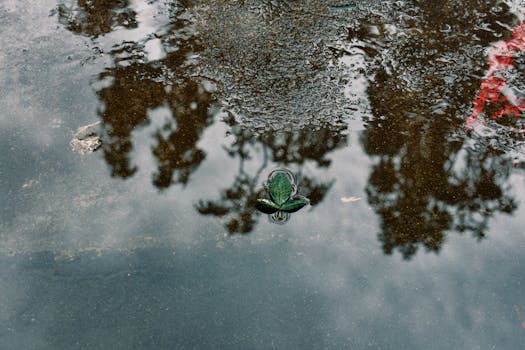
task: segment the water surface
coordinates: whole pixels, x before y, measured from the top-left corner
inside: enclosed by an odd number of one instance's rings
[[[522,109],[524,64],[519,31],[525,8],[520,1],[355,1],[356,6],[337,1],[126,1],[47,0],[31,6],[5,0],[0,5],[1,46],[0,189],[2,195],[0,233],[0,344],[7,349],[90,349],[94,348],[355,349],[518,349],[525,340],[524,210],[520,200],[524,196]],[[277,225],[253,208],[256,200],[266,195],[263,184],[272,169],[288,167],[297,177],[298,193],[310,199],[310,206],[292,214],[287,224]],[[98,150],[81,155],[70,148],[77,128],[90,124],[102,143]],[[504,43],[513,49],[492,61],[490,54]],[[487,85],[495,77],[505,83],[501,88]],[[478,110],[475,126],[466,122]]]

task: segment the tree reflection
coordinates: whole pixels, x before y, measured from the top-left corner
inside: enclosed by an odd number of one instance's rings
[[[505,185],[510,166],[498,149],[481,142],[476,149],[465,148],[465,140],[457,135],[471,106],[485,68],[483,48],[501,39],[499,33],[511,33],[501,23],[512,23],[513,19],[504,5],[494,6],[493,1],[472,0],[462,1],[451,0],[444,6],[418,1],[392,2],[389,12],[371,16],[350,29],[350,39],[376,62],[368,90],[374,120],[370,121],[362,137],[363,148],[368,154],[377,158],[367,185],[368,200],[382,220],[380,237],[386,254],[400,249],[405,258],[411,257],[421,245],[436,253],[444,243],[446,230],[469,231],[479,238],[483,238],[490,217],[496,212],[512,213],[517,206]],[[192,16],[187,10],[196,3],[190,1],[168,2],[170,18],[168,27],[139,42],[124,42],[113,47],[110,53],[115,65],[99,74],[100,89],[96,91],[104,105],[99,112],[104,132],[103,153],[113,176],[124,178],[132,176],[138,168],[129,162],[133,144],[133,129],[151,123],[151,110],[165,108],[171,117],[154,133],[155,143],[152,152],[158,166],[152,183],[158,188],[164,189],[175,183],[185,184],[206,156],[197,144],[205,128],[211,124],[210,108],[214,101],[209,81],[198,78],[194,62],[196,53],[205,51]],[[217,200],[201,200],[196,207],[201,214],[224,217],[229,234],[252,232],[258,217],[253,208],[263,189],[258,187],[261,174],[275,165],[290,167],[299,177],[300,191],[314,206],[323,200],[332,183],[308,175],[305,166],[310,162],[323,169],[331,164],[326,154],[345,144],[344,125],[292,132],[274,131],[258,134],[241,127],[231,115],[226,121],[234,140],[226,149],[229,156],[238,160],[239,170],[230,187],[222,191]],[[219,62],[241,64],[266,74],[241,75],[232,68],[233,87],[244,86],[241,98],[257,96],[251,102],[260,107],[260,101],[266,99],[270,111],[274,101],[295,106],[310,105],[317,93],[307,84],[301,84],[301,94],[291,93],[302,80],[296,77],[302,73],[305,82],[315,81],[320,68],[315,59],[302,63],[305,49],[313,56],[321,56],[308,44],[292,55],[276,55],[273,46],[282,46],[279,40],[266,40],[265,26],[260,28],[260,39],[272,47],[262,56],[255,50],[244,50],[253,46],[234,46],[239,38],[237,25],[230,27],[228,44],[236,48],[230,51],[224,48],[221,36],[209,30],[207,36],[215,38],[206,47]],[[128,28],[136,26],[135,13],[126,1],[79,1],[75,7],[58,6],[59,18],[71,31],[94,38],[121,26]],[[149,60],[146,44],[154,40],[160,43],[164,57]],[[300,58],[293,71],[287,68],[290,58]],[[306,36],[303,27],[293,27],[298,37]],[[277,58],[280,64],[274,66],[268,58]],[[237,54],[246,53],[245,61],[238,60]],[[307,33],[319,32],[316,23]],[[247,45],[254,40],[247,36],[243,39]],[[244,29],[251,33],[250,21]],[[274,82],[269,93],[268,82]],[[255,170],[248,163],[258,164]],[[219,22],[228,17],[216,17]],[[231,55],[220,61],[221,55]],[[216,63],[217,70],[225,66]]]
[[[68,5],[64,3],[59,4],[56,11],[60,22],[66,26],[69,30],[75,33],[85,35],[94,38],[112,31],[119,26],[127,28],[134,28],[137,26],[136,17],[136,12],[129,8],[130,0],[77,0],[74,4]]]
[[[112,176],[126,178],[134,175],[138,169],[130,160],[130,153],[133,148],[133,130],[151,123],[151,110],[162,108],[169,111],[171,118],[154,133],[156,144],[151,151],[159,166],[152,181],[157,188],[164,189],[175,183],[187,184],[191,174],[203,161],[205,153],[196,146],[203,131],[213,121],[209,112],[214,100],[209,81],[197,78],[193,57],[202,50],[201,39],[188,11],[195,3],[190,1],[175,1],[165,5],[171,12],[169,27],[142,41],[126,41],[114,46],[110,52],[114,65],[100,73],[97,93],[103,105],[99,113],[104,133],[102,150],[106,161],[110,166]],[[226,150],[230,156],[239,159],[239,171],[231,187],[221,192],[220,199],[213,201],[201,201],[196,207],[201,214],[229,217],[226,226],[230,233],[246,233],[251,232],[259,214],[254,211],[255,200],[261,196],[262,189],[257,188],[260,174],[272,163],[298,168],[301,192],[309,198],[313,207],[322,200],[333,182],[320,182],[313,177],[300,174],[306,162],[312,162],[321,167],[329,167],[330,161],[325,155],[344,144],[347,138],[340,133],[346,126],[340,126],[334,130],[325,128],[315,132],[306,131],[294,132],[270,132],[259,136],[238,125],[232,117],[225,121],[231,128],[230,132],[235,140]],[[79,0],[74,6],[58,6],[59,20],[71,31],[94,38],[110,32],[120,26],[131,28],[137,25],[135,12],[129,8],[129,1],[87,2]],[[160,40],[165,57],[150,62],[145,46],[149,40]],[[258,170],[252,174],[244,167],[259,150],[262,150],[262,161]]]
[[[154,136],[156,144],[151,151],[159,164],[153,180],[154,185],[160,189],[168,188],[172,183],[186,184],[191,173],[198,167],[205,157],[205,153],[196,146],[202,132],[213,121],[209,111],[213,100],[210,90],[210,82],[193,76],[193,56],[202,49],[193,18],[187,15],[186,9],[191,4],[174,3],[169,6],[170,20],[168,28],[161,34],[142,42],[124,42],[113,47],[111,54],[115,66],[107,69],[98,76],[103,87],[96,92],[103,103],[103,107],[99,112],[104,132],[103,154],[111,169],[112,176],[124,178],[131,176],[137,171],[137,167],[130,164],[129,156],[133,147],[132,132],[138,127],[151,123],[151,110],[164,108],[172,117],[156,130]],[[120,19],[122,13],[134,13],[128,7],[128,1],[91,2],[79,1],[77,6],[84,11],[77,11],[74,16],[68,16],[69,29],[95,37],[100,34],[110,32],[113,28],[112,23]],[[149,60],[145,49],[147,40],[155,40],[164,52],[166,57],[156,60]]]
[[[185,36],[189,21],[178,16],[181,9],[174,14],[171,29],[162,40],[164,45],[171,48],[164,59],[148,63],[144,56],[143,46],[136,43],[125,43],[120,47],[112,51],[116,66],[107,70],[100,75],[101,80],[110,80],[110,85],[97,92],[106,107],[100,113],[107,135],[107,139],[103,146],[104,154],[114,176],[127,177],[136,172],[136,167],[130,166],[128,157],[132,146],[131,133],[135,127],[149,123],[148,110],[165,106],[169,108],[173,120],[165,124],[155,133],[156,145],[153,149],[153,153],[158,163],[158,170],[154,177],[154,185],[161,189],[168,187],[173,183],[186,183],[190,175],[204,159],[205,153],[196,146],[202,132],[213,121],[209,112],[213,97],[206,88],[205,82],[190,77],[188,73],[191,69],[188,59],[191,55],[200,50],[200,43],[197,35]]]
[[[372,111],[375,117],[361,136],[364,151],[378,159],[372,170],[367,188],[368,200],[382,220],[380,238],[385,254],[390,254],[397,248],[405,258],[411,258],[420,245],[431,251],[438,252],[444,243],[446,230],[469,231],[479,238],[484,238],[488,220],[495,212],[512,213],[517,206],[505,185],[510,165],[501,152],[486,144],[479,144],[475,150],[464,146],[465,140],[456,133],[462,126],[476,92],[485,64],[483,55],[474,55],[482,48],[499,39],[499,32],[506,32],[499,23],[512,23],[512,18],[503,5],[498,8],[490,1],[449,1],[447,6],[435,6],[422,2],[413,2],[410,17],[398,24],[406,40],[390,41],[384,28],[376,35],[369,35],[366,24],[359,30],[351,31],[351,38],[371,47],[385,47],[390,54],[390,62],[378,63],[373,80],[368,89]],[[380,58],[381,51],[367,50],[373,58]],[[475,13],[487,13],[484,18]],[[377,25],[381,28],[384,18]],[[373,17],[370,25],[375,25]]]
[[[293,132],[275,131],[257,135],[239,125],[230,113],[225,122],[229,125],[234,142],[225,149],[229,156],[239,160],[239,170],[232,185],[221,192],[219,200],[201,200],[196,207],[200,214],[226,217],[226,228],[230,234],[240,233],[245,234],[252,231],[260,213],[254,210],[257,198],[264,197],[265,190],[260,185],[260,176],[264,170],[268,170],[270,163],[297,169],[294,173],[299,177],[298,185],[299,193],[310,199],[310,204],[314,206],[322,201],[332,184],[332,181],[320,181],[315,178],[304,173],[304,167],[307,163],[312,162],[323,169],[330,165],[330,160],[325,156],[330,152],[346,144],[346,136],[342,134],[345,128],[334,129],[322,128],[316,131],[306,130]],[[251,174],[246,169],[246,164],[251,161],[261,165]]]

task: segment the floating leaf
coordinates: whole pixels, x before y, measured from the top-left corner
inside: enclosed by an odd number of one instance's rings
[[[290,181],[287,176],[283,173],[277,173],[271,181],[269,185],[269,192],[272,199],[275,203],[279,206],[283,205],[290,197],[293,191],[293,187]]]
[[[266,214],[272,214],[279,210],[279,206],[267,199],[257,199],[255,206],[258,210]]]
[[[297,196],[293,198],[292,198],[282,205],[280,209],[285,212],[292,213],[297,211],[309,204],[309,200],[306,198],[302,196]]]

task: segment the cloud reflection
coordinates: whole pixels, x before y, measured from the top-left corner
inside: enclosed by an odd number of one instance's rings
[[[438,7],[425,3],[392,4],[393,10],[403,10],[403,17],[383,17],[370,10],[360,21],[349,24],[347,42],[365,54],[371,66],[364,71],[369,79],[367,91],[373,117],[360,137],[364,151],[375,159],[366,189],[369,203],[373,206],[381,221],[380,239],[387,255],[398,249],[406,259],[412,257],[420,246],[437,253],[445,241],[447,231],[472,232],[476,238],[483,238],[493,213],[513,213],[517,206],[507,186],[510,164],[499,149],[483,142],[471,149],[461,131],[484,68],[483,50],[508,30],[502,23],[512,23],[514,18],[506,6],[495,6],[489,1],[451,1],[448,6]],[[158,166],[153,176],[153,185],[163,190],[174,184],[188,184],[191,176],[207,156],[198,146],[204,131],[213,121],[212,111],[219,98],[224,98],[230,103],[223,109],[234,112],[251,110],[237,107],[248,101],[259,103],[261,96],[294,98],[287,106],[306,106],[316,99],[314,90],[302,82],[315,82],[337,49],[316,44],[313,52],[309,37],[291,46],[308,45],[293,53],[294,60],[306,49],[312,55],[322,52],[320,65],[294,63],[297,74],[286,77],[286,83],[270,74],[267,78],[279,82],[274,89],[261,88],[258,76],[244,75],[252,69],[237,69],[226,64],[237,58],[228,56],[245,50],[246,40],[236,46],[238,33],[228,26],[228,47],[220,44],[220,34],[208,29],[202,37],[193,15],[188,12],[196,4],[182,1],[168,4],[169,26],[141,41],[125,41],[113,46],[109,53],[114,65],[98,75],[101,87],[96,91],[103,105],[99,112],[104,132],[103,153],[114,177],[129,178],[138,170],[128,159],[133,146],[133,130],[151,123],[150,111],[166,106],[172,116],[155,131],[152,154]],[[201,214],[223,217],[229,234],[251,232],[258,219],[253,205],[263,189],[258,187],[260,175],[272,165],[290,167],[300,176],[301,187],[313,206],[321,202],[330,188],[333,180],[309,176],[305,163],[312,163],[321,168],[330,168],[329,153],[346,144],[346,124],[337,115],[332,126],[321,126],[312,131],[302,125],[293,131],[272,131],[290,122],[287,113],[268,127],[256,126],[263,118],[253,110],[255,115],[245,114],[240,119],[244,121],[253,117],[253,128],[237,122],[232,113],[225,121],[234,141],[225,147],[226,154],[239,161],[239,169],[230,187],[220,191],[219,200],[200,199],[195,207]],[[122,13],[133,13],[126,1],[101,4],[78,1],[78,7],[84,10],[58,16],[72,31],[95,37],[118,27]],[[234,83],[217,93],[210,79],[200,77],[201,68],[206,66],[208,72],[221,72],[225,80],[242,84],[243,99],[235,98]],[[257,70],[264,72],[270,61],[261,59],[255,49],[248,56]],[[262,21],[247,16],[244,30],[250,32],[252,26],[272,24],[271,16]],[[246,47],[256,47],[266,40],[264,35],[259,35]],[[232,15],[236,7],[226,6],[217,11],[225,16]],[[271,44],[264,53],[268,57],[280,51]],[[282,56],[277,67],[281,72],[290,60]],[[321,16],[309,24],[312,31],[321,23]],[[295,88],[292,82],[301,84],[301,96],[294,95]],[[317,90],[332,97],[336,84],[327,91]],[[162,49],[151,49],[153,39]],[[343,111],[348,105],[332,103]],[[214,56],[218,61],[200,61]],[[265,32],[258,27],[256,33]]]
[[[304,168],[309,163],[313,163],[322,168],[328,168],[331,162],[326,156],[331,152],[346,145],[345,129],[336,129],[322,128],[316,131],[305,130],[293,132],[278,131],[261,134],[256,134],[238,124],[231,113],[225,121],[230,127],[230,133],[235,139],[225,150],[230,157],[238,159],[239,165],[238,173],[230,187],[221,191],[220,198],[216,200],[201,200],[196,207],[201,214],[225,217],[226,222],[225,226],[230,234],[240,233],[245,234],[252,231],[260,213],[254,210],[258,198],[264,197],[265,191],[260,177],[263,172],[267,173],[274,168],[271,164],[276,164],[294,169],[294,173],[299,177],[299,194],[309,198],[311,206],[315,206],[322,201],[330,188],[333,180],[329,179],[321,179],[308,175]],[[250,173],[247,168],[256,169]]]

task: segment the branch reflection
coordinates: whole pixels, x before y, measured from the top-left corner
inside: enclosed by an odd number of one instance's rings
[[[274,168],[274,164],[293,169],[299,180],[299,194],[309,198],[312,207],[321,202],[332,185],[333,181],[322,181],[305,173],[304,168],[307,163],[313,163],[318,167],[325,168],[329,167],[331,162],[326,156],[332,151],[345,145],[347,141],[344,134],[345,128],[336,129],[322,128],[316,131],[305,130],[294,132],[270,132],[259,135],[241,127],[235,120],[232,114],[224,121],[229,125],[234,141],[226,150],[229,156],[238,159],[239,165],[239,171],[230,187],[221,191],[220,198],[216,200],[201,200],[196,207],[201,214],[225,217],[226,222],[225,226],[229,234],[246,234],[252,231],[260,213],[254,209],[258,198],[264,197],[265,190],[261,185],[261,174]],[[259,165],[256,171],[250,173],[246,170],[248,161]]]

